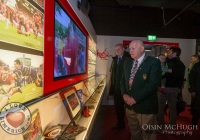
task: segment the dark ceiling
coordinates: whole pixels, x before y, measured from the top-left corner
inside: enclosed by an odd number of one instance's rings
[[[157,35],[157,37],[168,38],[177,38],[200,39],[200,0],[88,0],[90,4],[90,10],[88,15],[92,23],[97,35],[123,36],[147,37],[147,35]]]

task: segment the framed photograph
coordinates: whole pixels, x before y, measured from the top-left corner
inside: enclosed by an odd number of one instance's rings
[[[83,107],[85,102],[89,97],[86,87],[82,87],[84,88],[77,90],[77,92],[76,92],[78,97],[81,104],[81,107]]]
[[[75,87],[74,86],[60,93],[60,95],[62,99],[66,109],[67,110],[69,115],[72,120],[80,110],[81,109],[81,105],[78,97],[77,96]]]
[[[0,8],[1,10],[0,15],[0,41],[4,42],[18,46],[20,46],[31,49],[43,51],[44,37],[44,30],[43,32],[44,25],[43,20],[44,22],[44,14],[29,2],[25,0],[14,0],[10,1],[10,0],[3,4],[3,0],[2,3],[4,6],[3,5],[3,9]]]
[[[38,55],[34,55],[26,53],[12,51],[6,50],[1,49],[2,46],[0,46],[0,63],[2,71],[3,71],[10,74],[4,78],[7,80],[3,80],[3,78],[0,79],[1,86],[6,88],[7,87],[11,84],[15,86],[9,91],[6,92],[5,96],[9,95],[9,99],[8,102],[17,102],[24,103],[34,99],[39,98],[43,96],[43,56]],[[0,103],[4,106],[7,102],[2,103],[4,102],[1,101],[3,97],[4,96],[0,97]]]
[[[84,102],[84,98],[85,94],[83,93],[82,89],[79,89],[79,91],[78,89],[76,93],[81,104],[81,108],[83,106]]]

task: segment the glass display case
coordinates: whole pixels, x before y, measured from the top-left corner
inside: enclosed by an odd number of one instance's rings
[[[79,104],[78,110],[71,118],[71,120],[69,124],[65,125],[60,132],[61,132],[58,138],[56,139],[63,140],[74,139],[80,140],[85,139],[89,136],[90,128],[92,124],[92,120],[93,120],[96,113],[100,104],[103,93],[105,87],[106,81],[106,77],[105,75],[101,75],[99,76],[93,76],[83,81],[84,85],[82,88],[83,89],[76,89],[76,92],[78,97],[80,101],[80,106]],[[76,104],[77,106],[77,102],[73,104],[75,105]],[[73,92],[73,91],[69,94],[71,95]],[[66,100],[66,98],[63,98],[63,100]],[[68,89],[67,93],[69,91]],[[75,97],[74,100],[76,100]],[[69,110],[68,113],[69,115]]]

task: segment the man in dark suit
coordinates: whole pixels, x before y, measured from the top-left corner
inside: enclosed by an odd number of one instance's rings
[[[193,107],[191,112],[192,114],[192,125],[197,125],[200,118],[200,61],[198,61],[194,66],[191,71],[189,75],[190,90],[192,97],[192,102]]]
[[[156,125],[156,118],[158,110],[158,106],[157,91],[161,77],[161,70],[160,61],[157,59],[147,55],[142,41],[140,40],[135,40],[130,43],[129,48],[131,57],[135,60],[128,60],[125,64],[123,76],[121,82],[121,89],[125,103],[126,110],[126,114],[130,128],[131,134],[131,140],[155,140],[156,138],[155,130],[150,127]]]
[[[119,44],[115,45],[115,52],[116,56],[113,59],[112,66],[111,83],[111,88],[113,88],[114,103],[116,115],[117,117],[117,124],[116,124],[111,128],[114,130],[119,130],[125,128],[124,115],[125,114],[124,109],[124,102],[121,94],[120,85],[120,80],[121,80],[124,67],[124,62],[128,59],[126,58],[130,58],[130,56],[126,51],[125,53],[124,48],[122,44]]]

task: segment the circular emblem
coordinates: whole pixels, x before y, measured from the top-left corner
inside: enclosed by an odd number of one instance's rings
[[[0,112],[0,125],[5,132],[15,135],[21,134],[27,130],[30,125],[31,121],[31,114],[28,108],[24,105],[20,103],[16,102],[12,102],[3,107]]]

